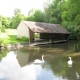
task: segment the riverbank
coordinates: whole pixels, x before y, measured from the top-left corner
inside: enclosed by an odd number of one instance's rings
[[[15,29],[5,29],[5,32],[0,32],[0,48],[3,49],[9,46],[11,46],[12,48],[13,44],[15,45],[19,45],[21,43],[26,43],[28,39],[24,37],[20,39],[17,37],[17,30]]]

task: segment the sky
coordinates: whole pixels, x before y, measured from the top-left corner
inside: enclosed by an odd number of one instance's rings
[[[14,11],[17,7],[18,8],[22,11],[20,12],[26,16],[27,16],[29,10],[34,9],[39,9],[43,10],[43,4],[48,0],[0,0],[0,15],[7,16],[5,17],[10,17],[14,15]]]

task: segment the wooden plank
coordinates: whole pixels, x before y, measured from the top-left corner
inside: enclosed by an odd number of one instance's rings
[[[53,41],[53,43],[62,43],[67,41],[65,40],[60,40],[56,41]]]
[[[66,40],[60,40],[56,41],[51,42],[51,41],[38,42],[31,43],[29,46],[35,46],[40,45],[53,44],[66,42]]]

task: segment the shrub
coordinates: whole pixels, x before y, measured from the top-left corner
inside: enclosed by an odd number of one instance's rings
[[[5,26],[3,24],[1,30],[3,32],[5,32]]]
[[[22,41],[27,41],[28,43],[29,39],[29,38],[24,36],[22,37],[17,39],[20,39]]]

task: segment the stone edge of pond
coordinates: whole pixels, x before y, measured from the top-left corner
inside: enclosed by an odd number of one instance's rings
[[[29,42],[25,42],[21,43],[13,44],[9,44],[6,46],[0,45],[0,49],[3,50],[1,49],[12,48],[19,48],[24,47],[28,47],[35,46],[33,44],[29,44]]]

